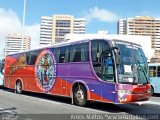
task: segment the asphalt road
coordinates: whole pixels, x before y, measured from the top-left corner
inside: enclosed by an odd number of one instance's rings
[[[2,89],[1,87],[0,92],[0,119],[6,120],[4,119],[9,118],[11,118],[7,120],[19,119],[18,120],[48,120],[65,119],[65,120],[69,119],[76,120],[87,119],[91,119],[95,120],[96,119],[102,120],[111,119],[107,117],[109,116],[107,115],[111,115],[111,117],[119,115],[124,118],[121,119],[123,119],[127,118],[137,115],[143,115],[146,117],[140,116],[140,117],[145,119],[150,119],[153,118],[157,120],[160,119],[160,95],[156,95],[152,97],[149,101],[145,102],[136,103],[119,105],[103,103],[92,102],[90,103],[85,107],[81,107],[73,105],[71,105],[71,100],[68,98],[54,96],[34,93],[25,92],[24,94],[17,94],[7,89]],[[148,117],[147,115],[150,115],[149,118]],[[132,119],[134,118],[129,118]]]

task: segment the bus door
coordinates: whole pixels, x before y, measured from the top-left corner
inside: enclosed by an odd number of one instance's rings
[[[115,100],[116,91],[115,90],[114,74],[114,65],[112,56],[111,52],[104,52],[103,54],[102,52],[101,61],[101,68],[102,66],[101,73],[101,77],[100,75],[101,80],[103,80],[101,89],[102,93],[102,101],[110,100],[107,102],[114,102]]]

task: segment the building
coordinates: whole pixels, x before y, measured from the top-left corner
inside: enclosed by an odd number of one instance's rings
[[[117,33],[118,31],[118,34],[126,34],[126,21],[128,20],[124,19],[120,19],[118,22],[117,31],[118,29]]]
[[[64,35],[69,33],[73,33],[74,27],[74,17],[70,15],[54,15],[53,18],[53,23],[52,30],[53,28],[52,33],[52,43],[56,43],[63,42],[64,40]]]
[[[52,17],[48,17],[45,16],[41,17],[40,34],[40,44],[46,45],[51,43],[52,41],[52,26],[53,20],[52,22]]]
[[[151,36],[152,42],[151,47],[156,49],[160,49],[160,19],[153,18],[153,17],[138,16],[134,18],[120,19],[118,22],[118,34],[123,34],[134,35]]]
[[[81,34],[85,34],[85,26],[86,20],[83,18],[74,18],[74,16],[68,15],[54,15],[51,17],[41,17],[41,21],[40,36],[40,45],[42,46],[44,45],[57,43],[65,41],[64,40],[64,38],[65,34],[72,33]]]
[[[85,32],[85,28],[86,20],[83,18],[77,18],[75,19],[74,20],[74,28],[73,33],[76,34],[85,34],[86,30]]]
[[[22,36],[24,40],[23,43],[23,51],[29,50],[30,48],[31,41],[31,37],[27,36],[24,36],[24,37],[20,34],[8,34],[5,38],[5,55],[6,55],[22,51]]]
[[[134,18],[120,19],[118,22],[118,34],[123,34],[134,35],[147,36],[151,36],[151,45],[150,50],[152,47],[155,51],[155,52],[153,56],[154,60],[156,58],[160,58],[160,19],[155,18],[147,16],[138,16]]]

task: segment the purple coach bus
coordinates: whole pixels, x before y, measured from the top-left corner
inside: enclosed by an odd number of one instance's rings
[[[148,66],[146,58],[140,45],[133,43],[120,40],[108,39],[103,39],[94,38],[88,39],[74,41],[70,41],[35,50],[32,50],[6,56],[5,61],[4,86],[8,88],[14,89],[18,93],[22,93],[22,91],[27,91],[43,93],[62,96],[69,97],[72,99],[72,103],[81,106],[85,106],[88,101],[97,101],[111,103],[127,103],[141,101],[145,101],[149,99],[151,94],[150,92],[151,88],[149,83],[147,74],[148,72]]]

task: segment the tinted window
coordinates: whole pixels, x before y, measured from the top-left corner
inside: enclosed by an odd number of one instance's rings
[[[157,69],[157,77],[160,77],[160,66],[158,66]]]
[[[27,53],[25,53],[26,57],[26,61],[29,66],[30,59],[30,55],[29,52]]]
[[[55,51],[56,57],[58,62],[61,63],[68,62],[69,48],[70,47],[62,47],[60,48],[56,48]]]
[[[156,66],[149,66],[149,73],[150,77],[156,77]]]
[[[97,76],[101,78],[101,80],[113,82],[111,81],[114,81],[114,72],[113,61],[111,52],[106,53],[108,52],[106,51],[110,49],[110,48],[109,44],[105,41],[97,40],[96,41],[92,41],[92,63],[95,71],[97,75]]]
[[[92,41],[92,61],[95,62],[101,62],[101,59],[100,59],[102,52],[107,51],[105,50],[109,50],[109,44],[107,42],[103,41]]]
[[[34,65],[36,61],[38,54],[39,56],[40,51],[33,51],[29,53],[26,53],[27,63],[29,65]]]
[[[70,46],[70,62],[82,62],[89,61],[89,49],[88,51],[89,47],[89,43],[85,43],[81,44],[75,45]]]
[[[0,70],[1,74],[4,74],[4,67],[5,59],[2,59],[2,61],[0,61]]]

